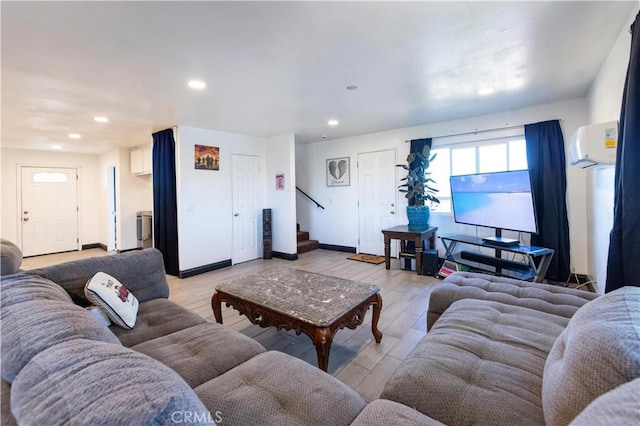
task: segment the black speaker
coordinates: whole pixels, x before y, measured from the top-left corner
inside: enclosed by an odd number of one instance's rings
[[[426,275],[435,276],[438,272],[438,251],[435,249],[425,249],[422,254],[422,275]]]
[[[263,209],[263,259],[272,259],[272,224],[271,209]]]

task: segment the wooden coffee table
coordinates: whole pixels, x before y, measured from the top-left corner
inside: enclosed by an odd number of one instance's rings
[[[304,333],[312,339],[316,349],[318,360],[318,367],[327,372],[331,343],[336,332],[345,327],[353,329],[362,324],[369,306],[373,306],[372,332],[376,342],[380,343],[382,335],[377,326],[382,306],[382,299],[377,286],[284,267],[279,267],[227,281],[218,285],[212,297],[212,308],[217,322],[222,324],[222,303],[232,307],[248,318],[251,323],[264,327],[274,327],[278,329],[293,330],[298,334]]]

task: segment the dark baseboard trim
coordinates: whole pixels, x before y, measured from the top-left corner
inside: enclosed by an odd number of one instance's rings
[[[129,248],[131,249],[117,250],[117,253],[123,253],[131,251],[140,250],[142,250],[142,248]]]
[[[186,278],[204,273],[226,267],[233,265],[231,259],[222,261],[182,271],[179,271],[178,278]]]
[[[352,253],[356,253],[357,251],[356,247],[342,246],[338,245],[324,244],[320,243],[318,248],[329,250],[344,252]]]
[[[105,251],[107,251],[107,246],[101,243],[93,243],[91,244],[83,244],[81,247],[82,250],[92,249],[97,248],[99,248]]]
[[[285,253],[274,251],[272,253],[273,258],[274,257],[279,258],[287,260],[297,260],[298,258],[298,254],[296,253],[291,253],[293,254],[287,253]]]

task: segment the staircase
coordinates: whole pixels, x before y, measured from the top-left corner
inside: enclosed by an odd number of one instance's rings
[[[301,225],[297,224],[297,252],[298,254],[310,251],[319,248],[319,242],[315,240],[309,240],[309,232],[300,230],[300,226]]]

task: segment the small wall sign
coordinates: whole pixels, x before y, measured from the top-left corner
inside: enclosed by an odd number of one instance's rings
[[[279,173],[277,174],[276,175],[276,190],[284,190],[285,188],[285,177],[284,173]]]

